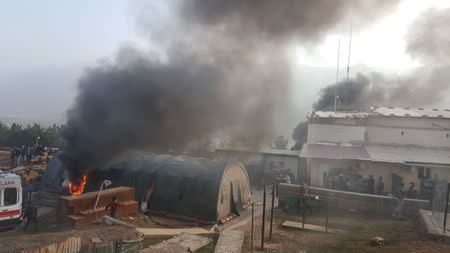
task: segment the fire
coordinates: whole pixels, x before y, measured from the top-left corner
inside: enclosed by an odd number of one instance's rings
[[[82,176],[79,181],[78,184],[72,184],[71,180],[69,183],[69,191],[73,196],[78,195],[80,195],[83,191],[86,183],[87,177],[86,175],[82,175]]]

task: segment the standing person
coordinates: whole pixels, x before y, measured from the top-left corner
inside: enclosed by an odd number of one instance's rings
[[[118,197],[114,196],[113,195],[112,200],[105,208],[105,212],[106,211],[110,208],[111,209],[110,214],[111,217],[114,218],[115,218],[115,214],[118,207],[120,206],[124,206],[124,204],[120,203],[118,203],[117,198]]]
[[[24,231],[27,227],[29,223],[30,224],[32,222],[37,223],[37,215],[38,211],[36,207],[32,204],[32,202],[28,200],[26,203],[24,211],[24,217],[23,215],[24,220],[26,218],[27,220],[24,227]]]
[[[10,153],[11,167],[13,167],[15,159],[15,149],[13,148]]]
[[[26,157],[27,151],[25,145],[23,145],[21,151],[21,155],[22,163],[26,163]]]
[[[369,194],[374,194],[375,183],[375,179],[374,179],[373,175],[370,175],[368,181]]]
[[[27,163],[29,164],[31,163],[32,155],[32,148],[30,145],[27,149]]]
[[[25,196],[28,201],[29,199],[30,201],[31,197],[33,190],[34,180],[32,179],[30,179],[27,183],[24,189]]]
[[[380,175],[378,182],[377,183],[377,194],[382,195],[384,192],[384,184],[383,179]]]
[[[398,218],[402,216],[402,212],[404,200],[404,195],[403,188],[404,184],[402,182],[401,187],[395,198],[396,202],[396,206],[394,210],[393,216],[394,218]]]

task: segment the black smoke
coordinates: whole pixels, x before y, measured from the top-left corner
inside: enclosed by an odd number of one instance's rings
[[[333,30],[350,12],[357,11],[363,22],[373,21],[371,16],[380,16],[390,7],[395,6],[398,1],[367,1],[363,4],[356,1],[232,1],[162,1],[174,14],[166,26],[164,22],[153,22],[154,10],[144,3],[138,16],[138,27],[155,50],[143,50],[132,47],[122,48],[111,63],[101,63],[87,70],[80,79],[78,94],[74,105],[68,112],[67,127],[62,134],[65,140],[64,152],[61,156],[72,177],[78,177],[82,169],[104,168],[111,160],[124,153],[135,150],[180,153],[195,140],[219,134],[247,140],[248,145],[256,146],[276,136],[276,128],[290,115],[286,114],[290,107],[290,69],[288,49],[293,42],[302,43],[316,42],[326,33]]]

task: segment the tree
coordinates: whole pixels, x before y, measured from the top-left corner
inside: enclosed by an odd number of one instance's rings
[[[0,123],[0,146],[7,146],[11,147],[16,146],[34,146],[36,143],[36,138],[41,137],[39,142],[46,146],[53,147],[59,147],[63,145],[63,141],[60,135],[61,126],[54,125],[50,127],[43,127],[36,123],[31,126],[29,125],[24,129],[21,124],[14,123],[9,127],[1,121]]]

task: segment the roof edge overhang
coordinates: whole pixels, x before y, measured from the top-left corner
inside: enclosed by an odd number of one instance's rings
[[[415,166],[426,167],[443,168],[450,168],[450,164],[446,164],[432,163],[428,163],[412,162],[406,162],[403,164],[410,166]]]

